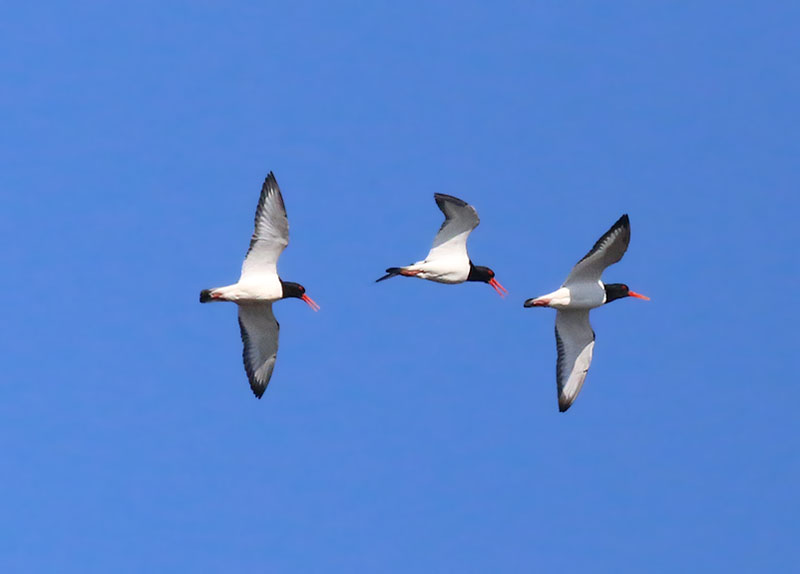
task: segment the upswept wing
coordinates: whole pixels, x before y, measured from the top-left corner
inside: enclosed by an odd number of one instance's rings
[[[243,347],[243,356],[244,366],[253,392],[257,398],[261,398],[268,385],[275,365],[278,348],[279,330],[279,324],[275,318],[272,309],[272,303],[266,303],[239,304],[239,322]]]
[[[271,171],[263,184],[255,216],[255,226],[246,257],[242,267],[240,282],[247,276],[248,280],[260,275],[271,275],[277,273],[277,262],[282,252],[288,244],[289,238],[289,231],[288,220],[283,199],[274,175]]]
[[[452,256],[467,256],[466,243],[470,233],[480,222],[477,212],[474,207],[453,196],[438,193],[434,195],[436,203],[445,216],[445,220],[434,239],[433,245],[426,258],[427,261]]]
[[[630,224],[628,215],[624,214],[595,244],[591,250],[576,264],[564,282],[564,286],[574,282],[595,282],[600,280],[603,272],[607,267],[620,261],[627,249],[630,241]]]
[[[592,358],[595,336],[589,320],[589,310],[558,310],[556,318],[555,332],[558,354],[556,374],[557,378],[559,409],[562,413],[567,410],[575,400],[581,389],[585,380]]]

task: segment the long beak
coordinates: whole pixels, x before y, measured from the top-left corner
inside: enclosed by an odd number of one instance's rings
[[[320,306],[307,295],[303,294],[301,298],[304,302],[308,304],[315,312],[319,310]]]
[[[627,295],[634,297],[645,300],[650,300],[650,298],[642,294],[637,293],[629,290]]]
[[[509,292],[494,278],[493,278],[487,283],[492,286],[501,297],[503,297]]]

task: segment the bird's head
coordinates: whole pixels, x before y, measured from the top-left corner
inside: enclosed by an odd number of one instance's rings
[[[650,298],[644,295],[631,291],[626,284],[613,284],[605,284],[606,298],[606,304],[614,300],[626,297],[633,297],[645,300],[649,300]]]
[[[484,266],[476,266],[470,262],[470,269],[467,281],[485,282],[492,286],[501,297],[504,297],[508,292],[495,278],[495,274],[493,270]]]
[[[307,304],[315,311],[319,311],[320,306],[315,302],[305,293],[305,289],[301,284],[292,282],[281,281],[283,293],[282,298],[298,298],[302,300]]]

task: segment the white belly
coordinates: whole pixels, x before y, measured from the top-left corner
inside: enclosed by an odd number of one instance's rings
[[[257,276],[247,281],[224,287],[217,288],[213,290],[214,294],[219,294],[223,300],[235,302],[274,301],[279,300],[283,295],[283,291],[281,283],[277,275],[271,275],[267,276]]]
[[[460,258],[454,258],[450,257],[445,259],[437,259],[430,261],[425,260],[411,265],[407,269],[420,271],[417,277],[424,279],[442,283],[451,284],[465,282],[469,274],[469,261],[468,257]]]

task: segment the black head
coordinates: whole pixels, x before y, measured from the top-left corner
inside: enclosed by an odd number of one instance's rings
[[[475,266],[470,260],[470,270],[466,281],[483,282],[487,283],[493,287],[502,298],[507,291],[495,278],[495,274],[493,270],[484,266]]]
[[[635,292],[631,291],[626,284],[606,284],[605,286],[606,298],[606,304],[617,299],[628,297],[630,296],[646,300],[650,298]]]
[[[282,298],[297,298],[302,300],[308,304],[315,311],[319,310],[319,306],[307,295],[305,294],[306,290],[301,284],[279,280],[282,286],[283,294]]]
[[[476,266],[470,262],[470,270],[466,280],[469,281],[489,283],[495,276],[494,270],[484,266]]]
[[[283,291],[283,298],[301,298],[305,293],[305,288],[301,284],[280,280]]]

